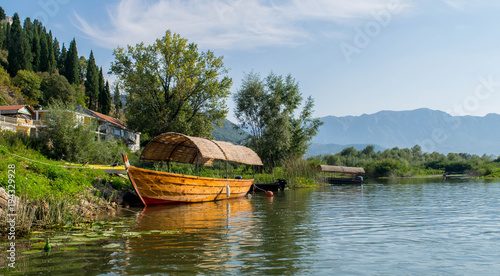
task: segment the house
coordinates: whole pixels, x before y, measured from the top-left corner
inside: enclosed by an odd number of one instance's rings
[[[129,130],[126,124],[120,120],[103,114],[95,111],[84,108],[78,104],[75,111],[86,116],[89,116],[97,120],[98,124],[98,139],[114,139],[123,141],[129,148],[133,151],[139,150],[140,146],[140,132],[136,132]]]
[[[123,141],[132,151],[137,151],[140,147],[140,132],[135,132],[128,129],[125,123],[115,118],[84,108],[78,105],[75,109],[75,115],[78,121],[84,123],[92,121],[96,121],[98,126],[96,133],[98,139],[114,139]],[[36,135],[39,129],[46,127],[44,122],[46,117],[50,110],[34,110],[28,105],[16,105],[14,106],[0,106],[0,130],[4,130],[16,132],[22,132],[28,135]]]
[[[37,124],[35,120],[36,114],[34,110],[28,105],[12,105],[8,106],[0,106],[0,130],[4,130],[16,132],[21,132],[26,134],[31,135],[36,132]]]
[[[13,21],[13,17],[7,16],[5,16],[7,17],[0,22],[5,23],[6,23],[10,25],[12,25]]]

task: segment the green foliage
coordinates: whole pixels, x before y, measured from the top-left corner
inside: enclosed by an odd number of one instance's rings
[[[115,60],[112,64],[111,71],[118,76],[120,83],[127,95],[126,117],[128,126],[152,137],[162,133],[172,131],[195,136],[210,136],[213,128],[214,123],[221,125],[228,111],[225,100],[229,95],[232,81],[228,76],[221,57],[216,57],[212,51],[203,52],[199,51],[197,45],[189,42],[168,30],[164,36],[151,45],[138,44],[134,47],[129,45],[127,49],[120,48],[114,49]]]
[[[99,79],[98,68],[95,63],[95,59],[92,50],[89,57],[86,73],[86,79],[84,84],[85,86],[85,94],[87,98],[87,102],[86,105],[89,109],[97,111],[97,101],[99,93]]]
[[[73,39],[70,43],[70,45],[64,63],[64,75],[69,83],[72,84],[79,84],[80,82],[79,58],[76,45],[76,41],[73,37]]]
[[[109,111],[111,110],[111,96],[110,92],[109,83],[108,82],[104,83],[104,77],[102,67],[100,68],[99,77],[99,87],[98,108],[98,112],[103,113],[101,114],[109,115]]]
[[[41,95],[40,86],[41,88],[41,80],[39,76],[33,72],[24,70],[19,70],[15,77],[12,81],[14,85],[20,88],[27,101],[26,103],[32,105],[37,105]]]
[[[297,110],[301,104],[302,98],[297,82],[289,75],[285,78],[272,73],[265,79],[260,79],[259,74],[251,73],[245,76],[241,87],[234,96],[236,104],[235,114],[243,129],[247,129],[250,133],[248,146],[255,150],[263,161],[265,167],[272,168],[278,166],[287,158],[299,158],[304,155],[312,138],[316,135],[318,128],[322,124],[320,120],[311,118],[314,106],[312,97],[308,97],[298,118],[294,117]]]
[[[42,91],[42,96],[40,102],[43,106],[47,106],[59,102],[64,103],[67,105],[75,105],[77,101],[77,94],[74,87],[71,85],[65,77],[56,73],[52,74],[45,72],[40,74],[41,82],[40,90]]]
[[[4,10],[1,6],[0,9],[0,21],[1,21],[6,19],[6,15]]]
[[[98,209],[107,210],[108,202],[96,196],[93,187],[102,184],[122,188],[130,188],[124,179],[109,176],[98,170],[73,168],[65,168],[68,164],[63,162],[55,161],[46,158],[39,152],[33,149],[37,141],[31,137],[9,132],[0,132],[0,187],[8,188],[8,165],[15,165],[15,192],[19,199],[19,204],[16,214],[16,235],[20,236],[27,233],[34,228],[51,228],[87,220],[98,219]],[[0,233],[5,233],[7,226],[6,212],[3,212],[0,217]]]
[[[120,118],[121,110],[123,107],[120,94],[119,85],[115,85],[114,93],[113,98],[113,103],[115,108],[115,112],[114,116],[117,118]]]
[[[52,108],[46,119],[47,127],[43,129],[39,144],[43,153],[51,158],[58,160],[65,160],[75,163],[84,163],[89,162],[92,164],[112,164],[114,161],[121,160],[121,154],[128,153],[127,147],[115,140],[110,140],[96,141],[96,132],[97,126],[89,121],[78,119],[77,115],[68,108],[57,107]]]
[[[8,70],[11,76],[15,76],[18,70],[31,70],[31,63],[32,59],[31,50],[28,39],[25,34],[21,26],[19,15],[16,12],[13,17],[13,22],[9,32],[8,41],[8,52],[9,50],[8,61],[9,65]]]
[[[489,175],[497,172],[494,168],[498,167],[492,157],[485,155],[481,157],[463,153],[450,153],[446,155],[435,152],[431,153],[422,153],[420,146],[417,145],[410,149],[406,148],[402,149],[396,148],[386,150],[382,152],[375,152],[373,146],[367,146],[364,150],[358,151],[352,147],[346,148],[337,154],[312,157],[311,160],[318,160],[329,165],[336,165],[360,167],[364,167],[366,172],[369,176],[382,177],[390,177],[394,176],[401,177],[443,174],[444,172],[474,175]]]

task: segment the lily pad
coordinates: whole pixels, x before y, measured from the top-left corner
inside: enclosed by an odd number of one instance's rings
[[[108,249],[111,248],[118,248],[122,246],[122,244],[116,243],[110,243],[112,244],[108,244],[101,247],[106,248]]]
[[[78,250],[81,248],[77,247],[61,247],[60,250],[63,251],[71,251]]]
[[[44,252],[41,250],[25,250],[27,251],[22,251],[21,254],[34,254]]]

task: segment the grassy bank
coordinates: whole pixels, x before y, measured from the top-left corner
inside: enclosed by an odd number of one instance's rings
[[[0,139],[0,184],[5,190],[14,191],[18,201],[16,213],[16,235],[23,235],[34,229],[56,228],[85,221],[91,221],[113,213],[116,209],[114,205],[110,203],[111,197],[99,191],[104,187],[125,187],[129,185],[127,180],[109,176],[100,171],[82,168],[65,168],[68,164],[61,161],[50,160],[34,149],[30,149],[25,140],[20,137],[6,133],[2,133]],[[0,210],[0,231],[3,235],[7,229],[7,210],[5,205]]]

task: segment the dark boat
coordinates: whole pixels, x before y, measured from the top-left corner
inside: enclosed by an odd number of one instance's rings
[[[260,191],[264,192],[269,191],[277,191],[279,190],[284,191],[285,188],[287,183],[285,179],[280,178],[277,182],[272,183],[260,184],[255,184],[255,182],[252,186],[251,191],[259,192]]]

